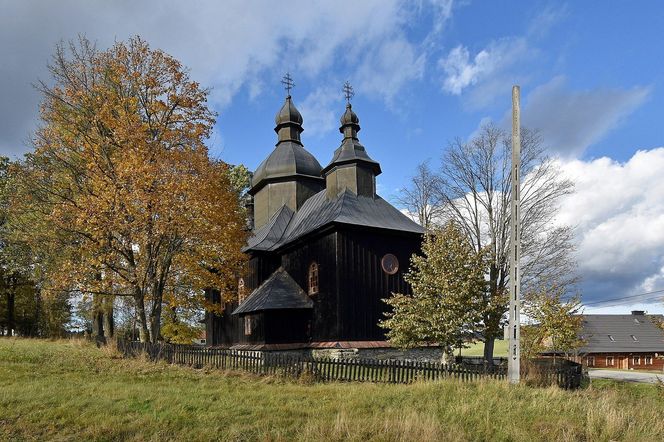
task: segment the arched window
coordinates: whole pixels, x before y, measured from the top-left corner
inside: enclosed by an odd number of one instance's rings
[[[318,265],[316,262],[312,262],[309,268],[309,278],[308,276],[309,288],[308,292],[310,296],[316,294],[319,292],[319,278]]]
[[[244,333],[247,337],[248,336],[252,334],[252,318],[249,314],[244,317]]]
[[[244,300],[246,296],[245,285],[244,279],[243,278],[239,278],[238,283],[238,303],[242,303]]]

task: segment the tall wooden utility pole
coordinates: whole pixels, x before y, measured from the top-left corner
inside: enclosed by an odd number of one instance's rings
[[[519,265],[521,248],[520,243],[520,154],[521,147],[520,138],[520,86],[513,86],[512,93],[512,181],[510,232],[510,280],[509,327],[508,379],[511,384],[519,383],[520,379],[520,284]]]

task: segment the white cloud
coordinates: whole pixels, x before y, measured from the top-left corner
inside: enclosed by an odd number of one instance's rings
[[[485,47],[477,51],[472,51],[463,44],[456,46],[443,57],[438,60],[438,69],[443,72],[442,90],[453,95],[465,94],[462,105],[471,109],[480,109],[494,104],[498,98],[508,96],[513,84],[525,84],[531,81],[530,72],[538,70],[542,57],[538,45],[539,41],[549,33],[554,25],[567,15],[565,6],[556,5],[556,7],[546,7],[533,17],[523,35],[508,36],[490,41]]]
[[[575,226],[578,240],[578,257],[579,271],[583,278],[584,301],[591,301],[627,296],[664,288],[664,179],[662,173],[664,169],[664,147],[636,152],[626,163],[619,163],[608,158],[602,158],[590,161],[573,160],[560,162],[564,174],[576,183],[576,192],[563,201],[558,219],[560,223]]]
[[[321,2],[298,0],[279,8],[270,0],[215,2],[143,1],[92,2],[81,0],[63,0],[59,2],[3,2],[0,26],[0,52],[1,65],[0,102],[0,153],[14,154],[24,150],[21,143],[34,127],[39,97],[29,84],[40,78],[47,78],[46,63],[57,41],[71,39],[81,32],[104,48],[138,33],[154,47],[165,50],[191,69],[192,77],[212,90],[210,101],[218,110],[227,106],[240,89],[246,87],[250,99],[256,99],[270,84],[266,78],[278,78],[288,69],[298,78],[317,79],[331,68],[346,72],[350,79],[358,78],[358,93],[366,93],[389,102],[409,80],[421,78],[428,45],[407,38],[407,31],[417,6],[435,11],[437,17],[430,33],[439,31],[451,13],[451,1],[439,0],[413,5],[405,0],[381,0]]]
[[[581,91],[572,91],[567,88],[565,78],[559,75],[547,83],[534,89],[525,99],[522,113],[524,126],[540,129],[547,147],[560,155],[569,157],[581,154],[589,146],[598,141],[643,103],[650,95],[650,88],[639,86],[629,89],[597,89]]]
[[[512,67],[534,50],[529,47],[525,38],[508,37],[491,42],[488,46],[472,56],[468,48],[462,45],[455,47],[443,58],[438,61],[438,66],[444,73],[443,83],[442,87],[444,91],[454,95],[460,95],[464,90],[474,87],[473,92],[469,98],[469,105],[473,107],[482,107],[492,102],[495,97],[507,90],[515,81],[516,75],[511,71]]]

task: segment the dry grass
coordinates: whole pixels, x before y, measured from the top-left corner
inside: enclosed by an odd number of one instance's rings
[[[664,440],[664,390],[656,386],[596,382],[585,390],[570,392],[554,388],[511,387],[503,382],[488,381],[469,383],[450,381],[409,385],[339,384],[318,384],[306,379],[290,382],[275,378],[261,378],[206,369],[196,370],[143,360],[118,359],[116,349],[100,349],[82,342],[0,339],[0,440],[262,440],[279,441],[302,440],[412,441],[523,440],[599,441],[620,440]]]

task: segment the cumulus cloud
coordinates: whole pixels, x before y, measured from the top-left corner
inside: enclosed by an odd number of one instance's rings
[[[245,86],[250,99],[256,99],[265,88],[265,77],[277,77],[288,70],[309,79],[316,79],[329,68],[340,68],[366,87],[366,93],[389,102],[408,80],[420,78],[428,46],[407,37],[411,5],[404,0],[383,0],[320,2],[298,0],[278,8],[269,0],[214,2],[143,1],[92,2],[81,0],[64,0],[57,2],[3,2],[0,24],[0,73],[3,80],[0,86],[0,153],[13,155],[25,150],[23,143],[34,126],[39,97],[29,84],[47,76],[46,65],[57,41],[72,39],[80,32],[104,47],[138,33],[154,46],[163,49],[191,68],[192,77],[212,89],[211,102],[218,109],[225,107]],[[437,18],[430,32],[437,32],[451,13],[451,0],[431,0],[418,6],[435,10]]]
[[[577,191],[562,202],[558,222],[577,227],[579,272],[583,278],[582,287],[584,301],[591,302],[637,294],[664,288],[664,181],[661,174],[664,169],[664,147],[638,151],[626,163],[620,163],[608,158],[602,158],[589,161],[574,160],[560,161],[563,174],[575,182]]]
[[[528,49],[524,38],[507,38],[492,43],[480,51],[471,58],[469,50],[465,46],[460,45],[452,49],[447,56],[439,60],[439,66],[445,73],[443,84],[443,89],[451,94],[460,95],[464,89],[486,79],[509,66],[522,54]]]
[[[499,97],[507,96],[513,84],[525,84],[531,81],[530,74],[541,62],[541,52],[538,47],[540,40],[550,32],[553,26],[566,16],[566,7],[557,5],[554,7],[546,7],[533,17],[522,35],[508,36],[490,41],[484,48],[473,51],[463,44],[459,44],[438,60],[438,67],[442,74],[441,90],[452,95],[463,95],[463,106],[472,109],[481,109],[494,104]]]
[[[598,89],[578,91],[568,90],[565,77],[557,76],[547,83],[536,88],[526,97],[523,108],[523,122],[525,126],[541,130],[546,145],[561,156],[571,157],[579,155],[589,146],[598,141],[649,98],[650,87],[637,86],[630,89]]]

